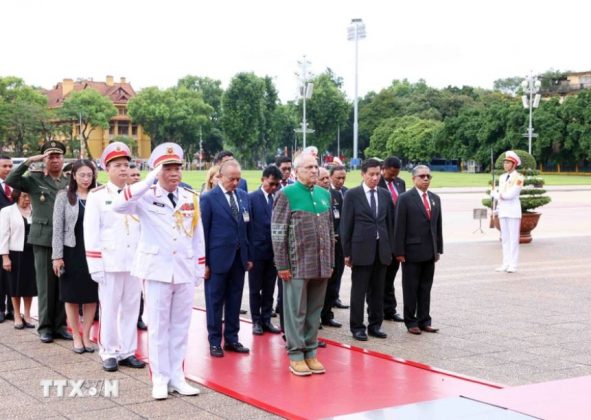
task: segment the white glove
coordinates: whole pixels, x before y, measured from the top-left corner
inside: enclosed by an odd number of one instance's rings
[[[148,185],[152,185],[156,179],[162,168],[162,165],[157,165],[153,170],[149,172],[145,179],[145,181]]]
[[[100,271],[100,272],[91,273],[91,276],[92,280],[99,284],[103,284],[105,280],[104,272]]]

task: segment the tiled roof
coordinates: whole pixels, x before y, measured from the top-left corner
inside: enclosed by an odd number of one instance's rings
[[[130,83],[115,83],[111,86],[108,86],[106,82],[97,82],[89,80],[83,80],[81,81],[72,82],[73,89],[64,96],[63,93],[63,88],[64,82],[59,82],[52,90],[44,90],[43,92],[48,98],[48,106],[51,108],[56,108],[61,107],[64,101],[71,92],[77,91],[81,91],[85,89],[92,89],[107,97],[115,104],[126,104],[130,98],[136,95],[136,94]]]

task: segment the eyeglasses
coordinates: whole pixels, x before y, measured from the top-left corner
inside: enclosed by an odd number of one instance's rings
[[[432,179],[432,176],[429,174],[420,174],[415,176],[422,179],[426,179],[428,180]]]
[[[279,186],[280,184],[279,182],[271,181],[269,181],[268,184],[271,187]]]

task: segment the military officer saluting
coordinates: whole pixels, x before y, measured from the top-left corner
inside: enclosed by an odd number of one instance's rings
[[[139,243],[132,266],[131,274],[144,280],[144,289],[149,329],[148,351],[153,384],[152,395],[154,399],[166,399],[168,393],[175,391],[182,395],[196,395],[200,392],[185,381],[183,367],[186,351],[194,297],[194,287],[202,283],[205,269],[205,252],[203,228],[199,213],[198,195],[190,189],[179,187],[182,176],[183,150],[177,144],[165,143],[155,148],[150,158],[150,165],[153,169],[144,180],[125,187],[113,203],[113,210],[129,215],[137,215],[141,228]],[[137,320],[137,310],[131,319]]]
[[[49,343],[56,337],[71,340],[73,336],[67,331],[64,304],[59,299],[59,282],[53,271],[51,256],[52,252],[53,212],[56,194],[67,186],[69,179],[62,171],[64,160],[65,147],[60,141],[49,141],[42,145],[41,154],[30,157],[7,176],[6,183],[11,187],[30,194],[32,204],[32,222],[28,242],[33,245],[38,295],[38,306],[39,320],[37,329],[42,342]],[[31,164],[43,161],[45,167],[40,171],[30,171],[26,174]]]
[[[141,280],[130,274],[133,259],[139,238],[140,226],[136,216],[113,212],[112,205],[118,194],[125,186],[128,179],[129,165],[131,158],[131,152],[125,144],[120,142],[113,142],[106,147],[101,156],[100,164],[107,171],[109,182],[92,190],[88,195],[84,220],[84,237],[87,262],[91,276],[98,284],[101,317],[99,338],[100,352],[104,371],[114,371],[118,370],[118,364],[134,368],[143,368],[146,364],[135,357],[137,346],[137,314],[139,310],[141,290]]]
[[[521,190],[524,184],[524,176],[519,173],[516,169],[521,163],[519,156],[513,151],[506,151],[503,163],[505,173],[502,174],[499,180],[499,186],[491,194],[492,199],[496,201],[496,212],[499,218],[501,234],[503,255],[503,261],[501,266],[496,270],[511,273],[517,272],[519,253],[520,224],[522,215],[521,209],[520,196]]]

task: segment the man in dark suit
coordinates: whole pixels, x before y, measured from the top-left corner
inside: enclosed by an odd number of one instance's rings
[[[335,245],[335,267],[327,286],[324,304],[321,314],[321,321],[323,325],[339,328],[343,325],[334,319],[333,307],[344,308],[349,308],[340,301],[339,294],[341,279],[344,269],[344,259],[341,241],[339,233],[344,195],[347,189],[344,185],[346,177],[346,170],[344,166],[332,166],[329,171],[331,182],[330,192],[331,196],[331,207],[335,236],[336,240]]]
[[[280,156],[276,158],[275,164],[278,167],[282,174],[280,189],[285,187],[285,186],[293,184],[295,182],[292,178],[292,162],[290,158],[286,156]]]
[[[271,323],[271,318],[274,292],[277,273],[274,263],[274,258],[271,235],[271,218],[274,199],[274,195],[278,188],[282,177],[279,169],[272,164],[263,170],[260,188],[253,192],[249,193],[250,207],[251,211],[248,229],[252,252],[253,267],[249,274],[250,309],[253,323],[253,334],[261,335],[266,331],[277,334],[282,332]]]
[[[224,350],[247,354],[249,350],[238,341],[240,307],[242,298],[245,272],[253,267],[246,225],[250,222],[250,207],[248,194],[237,187],[241,177],[240,165],[234,160],[228,160],[220,166],[220,182],[215,188],[201,197],[200,206],[206,246],[205,293],[208,336],[211,357],[224,357]],[[224,311],[224,344],[223,351],[221,346],[222,332],[222,311]]]
[[[399,195],[406,191],[405,181],[398,177],[401,166],[401,161],[397,156],[392,156],[385,159],[382,165],[382,176],[377,186],[384,188],[390,192],[395,209]],[[394,258],[392,262],[387,268],[385,278],[384,301],[384,320],[390,320],[398,322],[403,322],[403,318],[397,313],[397,303],[395,295],[394,282],[400,263]]]
[[[350,328],[354,338],[361,341],[368,341],[368,335],[379,338],[386,338],[387,334],[380,329],[383,319],[383,296],[386,267],[391,263],[393,246],[393,213],[394,209],[391,198],[387,191],[377,186],[380,176],[380,162],[375,159],[367,159],[361,166],[363,181],[362,185],[349,190],[344,198],[340,228],[345,265],[352,267]],[[367,335],[364,323],[364,304],[367,296],[368,304],[368,320]]]
[[[413,334],[419,334],[423,331],[433,333],[439,330],[431,326],[430,306],[430,296],[433,280],[435,265],[443,251],[441,202],[439,197],[428,190],[431,179],[430,169],[423,165],[417,165],[412,172],[412,178],[415,187],[400,196],[397,206],[394,239],[394,254],[402,266],[402,278],[404,305],[404,321],[409,332]]]
[[[226,161],[235,159],[232,152],[226,150],[222,150],[215,155],[214,160],[214,165],[221,166]],[[248,188],[246,180],[244,178],[240,178],[237,188],[241,189],[246,192],[248,192]]]
[[[3,155],[0,158],[0,209],[13,204],[11,196],[12,189],[5,181],[13,166],[11,158]],[[8,288],[8,275],[0,266],[0,323],[4,322],[5,319],[14,319],[13,308]]]

